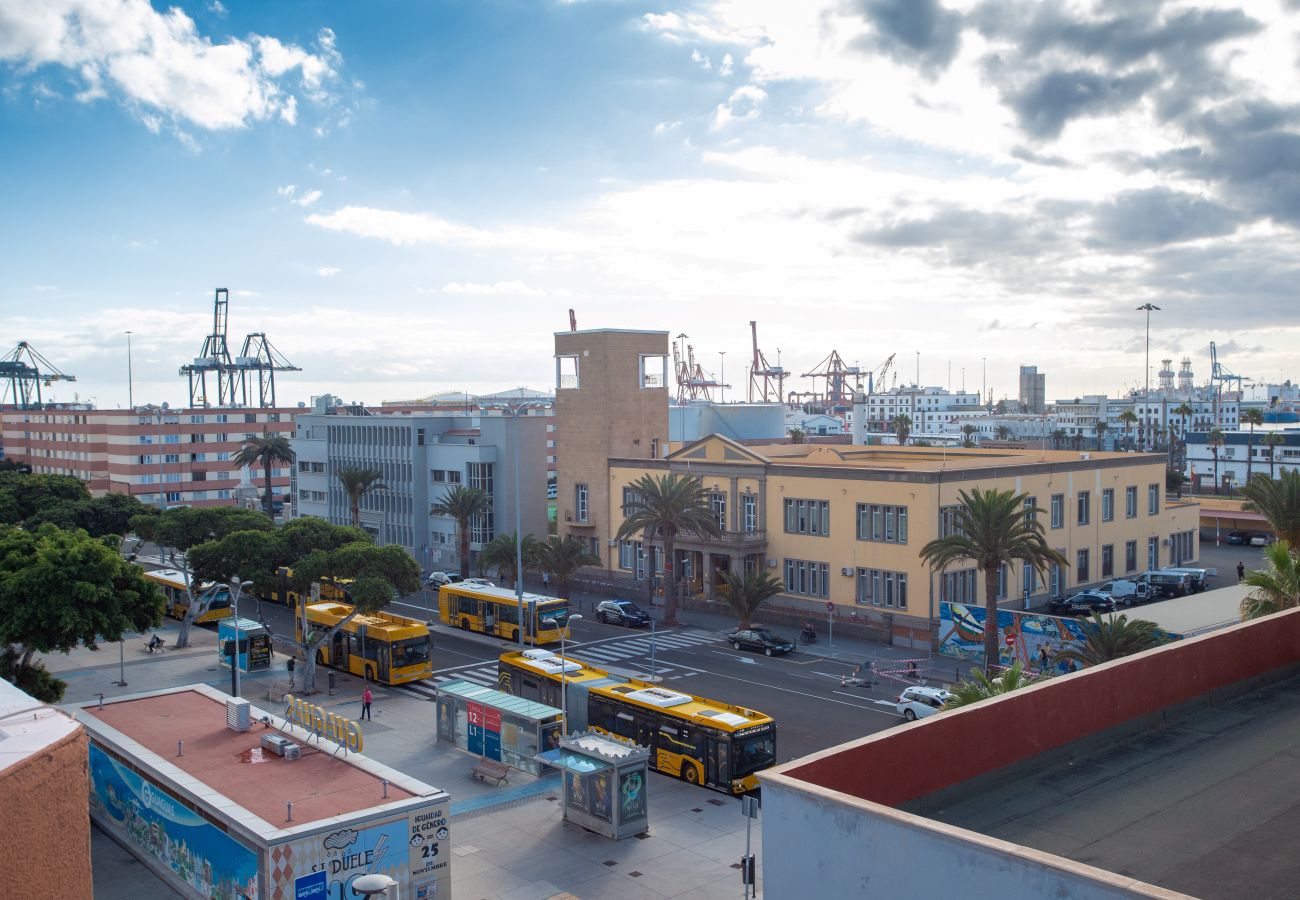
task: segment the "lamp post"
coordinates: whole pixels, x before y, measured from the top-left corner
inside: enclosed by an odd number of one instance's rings
[[[1149,357],[1150,315],[1151,311],[1160,311],[1160,307],[1148,302],[1136,308],[1137,311],[1142,311],[1146,312],[1145,345],[1145,389],[1143,399],[1144,406],[1143,410],[1144,420],[1147,424],[1144,436],[1144,445],[1148,444],[1150,440],[1151,427],[1148,419],[1149,409],[1150,372]]]
[[[134,409],[133,398],[133,378],[132,363],[131,340],[132,331],[128,330],[125,332],[127,339],[128,363],[128,408]]]
[[[514,427],[513,465],[516,559],[515,588],[518,620],[517,641],[520,651],[524,646],[524,620],[522,549],[522,532],[520,494],[519,457],[520,453],[518,429]],[[537,401],[526,401],[518,403],[508,403],[490,407],[498,410],[514,419],[517,427],[518,418],[531,408],[543,408],[547,404]]]
[[[561,629],[561,675],[562,689],[561,693],[562,713],[562,735],[567,735],[567,660],[564,653],[565,637],[569,624],[584,617],[580,614],[573,614],[568,616],[566,626]]]
[[[725,391],[726,387],[725,380],[725,359],[726,351],[719,351],[720,361],[720,379],[721,403],[725,404]]]
[[[240,581],[237,576],[229,583],[232,590],[232,611],[235,629],[235,638],[233,650],[231,656],[232,678],[232,696],[238,698],[240,694],[239,675],[239,665],[240,641],[242,632],[239,618],[238,603],[242,591],[245,587],[253,585],[251,580]]]

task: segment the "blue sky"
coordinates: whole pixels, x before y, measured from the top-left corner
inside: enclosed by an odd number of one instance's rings
[[[1143,381],[1140,303],[1155,302],[1151,360],[1188,355],[1202,378],[1211,339],[1233,370],[1259,380],[1296,376],[1294,287],[1300,202],[1300,108],[1294,103],[1300,27],[1291,2],[1026,3],[1019,0],[827,0],[823,3],[695,2],[182,3],[172,7],[127,0],[0,0],[0,237],[6,274],[0,293],[3,344],[27,340],[79,381],[53,390],[114,407],[126,402],[125,329],[133,334],[137,400],[183,402],[177,368],[197,353],[210,321],[213,288],[231,289],[231,342],[261,330],[303,371],[280,382],[285,401],[327,392],[366,401],[550,383],[552,339],[574,307],[580,327],[643,327],[688,334],[707,370],[724,350],[731,398],[743,389],[752,318],[766,355],[802,373],[833,350],[868,368],[895,352],[909,382],[920,350],[922,382],[979,389],[985,360],[993,396],[1014,395],[1016,366],[1038,364],[1052,397],[1118,391]]]

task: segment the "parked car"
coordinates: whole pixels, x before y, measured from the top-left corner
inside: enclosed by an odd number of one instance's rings
[[[1229,532],[1225,539],[1225,543],[1233,545],[1245,545],[1250,541],[1251,535],[1250,533],[1235,530]]]
[[[629,627],[645,627],[649,625],[651,620],[650,615],[631,601],[625,599],[604,600],[597,605],[595,615],[597,620],[603,623],[621,625]]]
[[[1096,592],[1109,597],[1118,605],[1129,606],[1150,600],[1149,588],[1147,584],[1125,579],[1115,579],[1106,582],[1095,589]]]
[[[1192,592],[1191,576],[1183,572],[1161,571],[1147,571],[1138,577],[1139,583],[1146,583],[1149,587],[1152,599],[1167,599],[1181,597]]]
[[[1254,533],[1249,540],[1250,546],[1259,547],[1267,546],[1275,542],[1275,536],[1265,533]]]
[[[767,656],[787,654],[795,649],[795,645],[791,642],[774,634],[765,628],[737,629],[726,636],[733,649],[761,650]]]
[[[481,577],[472,577],[463,579],[462,583],[468,586],[489,587],[493,587],[496,585],[491,580]]]
[[[1083,616],[1090,615],[1094,612],[1113,612],[1115,608],[1115,602],[1107,595],[1094,591],[1083,591],[1063,600],[1055,600],[1050,603],[1049,608],[1052,613],[1059,615]]]
[[[461,576],[457,573],[443,572],[431,572],[426,580],[426,586],[430,588],[435,589],[444,585],[459,582],[463,580]]]
[[[906,688],[897,698],[896,709],[906,720],[910,721],[936,714],[953,697],[952,693],[940,688],[916,686]]]
[[[1207,578],[1218,573],[1213,569],[1194,567],[1166,566],[1159,571],[1186,574],[1190,579],[1190,590],[1194,593],[1204,592],[1207,588]]]

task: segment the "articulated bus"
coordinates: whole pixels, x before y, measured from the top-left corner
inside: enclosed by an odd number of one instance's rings
[[[390,684],[398,684],[432,677],[431,655],[432,641],[427,625],[421,621],[383,612],[357,615],[317,650],[317,662],[374,681]],[[352,612],[353,606],[336,602],[324,602],[306,605],[307,620],[312,630],[332,628]],[[296,617],[296,631],[302,640],[302,621]]]
[[[261,599],[287,606],[295,611],[299,609],[299,592],[290,586],[293,575],[292,569],[281,568],[277,575],[275,585],[267,591],[260,595]],[[347,582],[341,584],[325,581],[321,581],[319,601],[350,603],[351,596],[346,586]],[[311,596],[308,590],[307,597]]]
[[[561,708],[561,672],[567,683],[567,732],[591,729],[626,738],[651,749],[650,766],[661,773],[729,794],[742,794],[759,788],[756,773],[776,763],[776,722],[764,713],[687,694],[641,680],[620,678],[571,657],[565,659],[547,650],[532,649],[501,654],[498,664],[498,689],[525,698]]]
[[[186,590],[185,575],[177,569],[160,569],[144,572],[144,578],[158,586],[166,598],[165,614],[179,620],[183,619],[189,607],[189,595]],[[194,592],[199,610],[193,622],[200,623],[216,622],[231,615],[231,599],[228,586],[221,584],[208,585],[201,583],[194,583]]]
[[[519,641],[519,602],[513,590],[507,588],[465,584],[461,582],[441,586],[439,590],[439,611],[443,622],[449,626]],[[533,645],[560,642],[562,634],[567,640],[568,600],[524,592],[523,596],[525,631],[524,641]]]

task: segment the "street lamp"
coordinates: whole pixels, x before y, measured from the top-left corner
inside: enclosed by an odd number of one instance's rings
[[[1160,307],[1148,302],[1136,308],[1136,311],[1144,311],[1146,315],[1145,358],[1145,390],[1143,399],[1144,409],[1144,420],[1147,424],[1144,436],[1144,444],[1148,443],[1150,439],[1151,427],[1148,419],[1149,409],[1150,372],[1149,355],[1150,319],[1151,311],[1160,311]]]
[[[239,660],[241,633],[241,628],[238,609],[238,602],[243,589],[254,584],[251,580],[239,580],[236,575],[229,585],[232,589],[232,611],[235,629],[235,638],[233,650],[231,656],[232,678],[232,696],[238,698],[240,694],[239,675]]]
[[[387,897],[389,888],[397,887],[398,882],[388,876],[378,873],[373,873],[359,876],[353,881],[350,889],[366,897],[382,896]]]
[[[726,386],[725,381],[725,359],[726,351],[719,351],[720,361],[720,389],[721,397],[720,402],[725,404],[725,390]]]
[[[562,711],[562,734],[567,734],[567,660],[564,653],[565,637],[569,625],[573,622],[583,618],[582,614],[573,614],[568,616],[566,626],[561,629],[561,675],[562,689],[561,693]]]
[[[133,399],[133,375],[132,364],[131,339],[132,331],[128,330],[124,332],[127,338],[128,364],[128,408],[134,408]]]

